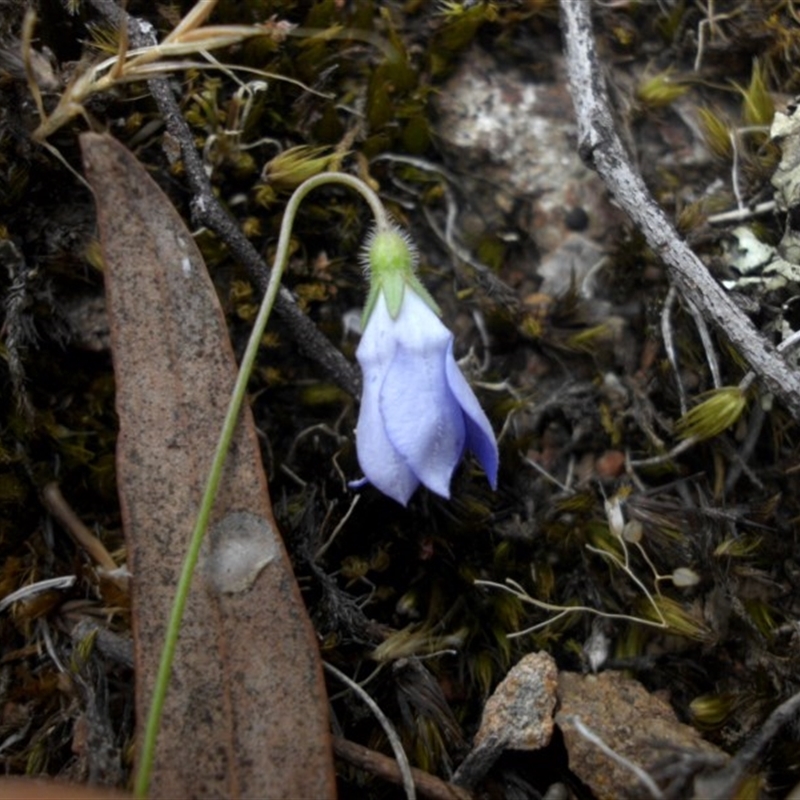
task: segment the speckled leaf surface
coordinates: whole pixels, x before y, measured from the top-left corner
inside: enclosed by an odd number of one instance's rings
[[[173,595],[237,369],[218,301],[198,248],[170,202],[131,153],[109,136],[85,133],[81,138],[86,173],[96,197],[100,235],[106,264],[106,295],[110,318],[120,431],[117,449],[118,482],[133,586],[137,730],[143,729]],[[315,638],[273,517],[252,418],[246,408],[232,445],[208,535],[189,597],[159,737],[151,796],[165,798],[329,798],[335,795],[326,698]]]

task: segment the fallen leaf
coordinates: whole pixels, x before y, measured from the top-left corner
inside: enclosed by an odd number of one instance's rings
[[[117,391],[116,400],[120,428],[117,449],[118,480],[129,563],[133,576],[133,628],[135,640],[137,732],[143,731],[174,592],[235,378],[236,366],[222,311],[198,248],[171,203],[131,153],[109,136],[89,133],[80,137],[86,173],[95,194],[102,247],[106,266],[106,290]],[[150,797],[334,798],[335,786],[326,697],[316,641],[272,513],[256,435],[249,408],[244,410],[234,438],[184,616],[159,736]]]
[[[108,787],[90,786],[40,778],[14,777],[1,776],[0,781],[0,797],[16,800],[131,800],[131,795]]]

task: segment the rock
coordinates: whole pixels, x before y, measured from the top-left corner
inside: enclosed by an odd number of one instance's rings
[[[583,164],[577,152],[577,131],[571,98],[567,90],[563,57],[552,54],[554,81],[537,81],[519,68],[500,66],[491,55],[476,47],[465,56],[460,67],[442,88],[437,101],[439,117],[437,131],[446,161],[453,164],[467,185],[463,186],[481,217],[491,225],[516,224],[534,240],[543,257],[556,252],[571,232],[581,231],[588,241],[601,243],[620,221],[619,213],[610,202],[600,178]],[[521,209],[516,220],[497,219],[512,209]],[[596,250],[587,256],[589,268],[598,258]],[[486,191],[491,186],[502,187],[502,192]],[[569,272],[558,283],[569,283]]]
[[[524,750],[537,750],[549,744],[553,730],[553,712],[556,702],[557,670],[554,659],[547,653],[541,652],[526,655],[512,668],[485,705],[479,730],[475,738],[472,750],[454,775],[453,783],[466,787],[475,786],[505,749]]]
[[[632,770],[611,757],[578,730],[576,718],[618,755],[631,762],[649,774],[672,752],[687,752],[701,756],[700,763],[707,757],[708,764],[718,766],[728,758],[722,751],[704,740],[695,729],[679,722],[673,710],[665,701],[650,693],[638,682],[619,672],[608,671],[598,675],[585,675],[563,672],[558,675],[558,695],[560,707],[555,720],[562,732],[569,757],[570,770],[589,786],[599,800],[635,800],[652,796]]]

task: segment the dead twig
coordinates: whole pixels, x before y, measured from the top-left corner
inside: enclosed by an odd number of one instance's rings
[[[403,787],[408,800],[416,800],[416,788],[409,762],[399,737],[392,723],[372,698],[360,685],[329,663],[323,661],[323,668],[330,674],[334,676],[355,692],[368,707],[383,729],[389,741],[395,755],[397,772],[401,778],[399,782]]]
[[[63,496],[57,483],[52,482],[43,487],[42,496],[45,504],[49,511],[61,524],[79,546],[85,550],[95,563],[111,572],[117,570],[117,564],[102,543],[79,518]]]
[[[800,711],[800,691],[778,706],[770,715],[755,736],[749,740],[723,768],[711,775],[701,775],[695,780],[694,797],[732,797],[736,795],[736,789],[748,772],[757,766],[758,761],[769,742],[779,733],[781,729],[795,718]]]
[[[214,231],[228,247],[232,255],[246,270],[249,276],[263,293],[269,280],[269,269],[255,248],[242,232],[237,222],[228,215],[215,195],[188,125],[182,115],[167,78],[153,78],[148,81],[148,87],[163,117],[170,135],[179,142],[186,173],[193,194],[192,209],[195,222]],[[358,371],[297,306],[289,290],[282,286],[275,303],[275,312],[288,329],[302,352],[321,366],[334,382],[353,396],[359,396],[361,381]],[[126,25],[132,43],[136,48],[153,45],[152,29],[126,13],[111,0],[91,0],[92,5],[113,24]]]
[[[649,246],[664,262],[672,280],[684,296],[692,302],[712,324],[720,330],[747,361],[766,387],[782,401],[796,419],[800,421],[800,377],[754,327],[749,319],[729,298],[688,245],[680,239],[674,227],[651,195],[624,148],[615,125],[593,35],[590,0],[560,0],[561,22],[567,56],[569,82],[578,121],[579,151],[584,161],[596,170],[620,206],[643,233]]]
[[[625,768],[631,771],[643,785],[654,800],[663,800],[664,795],[650,775],[638,765],[618,753],[605,742],[577,716],[573,716],[564,718],[571,723],[582,737],[597,747],[607,756]]]
[[[402,776],[396,762],[387,756],[341,737],[333,737],[334,754],[339,758],[362,770],[392,783],[398,784],[402,783]],[[465,789],[446,782],[424,771],[411,767],[411,774],[420,796],[438,800],[472,800],[473,794]]]
[[[677,352],[674,341],[671,317],[678,299],[678,292],[674,285],[671,285],[664,301],[661,316],[661,331],[662,339],[670,365],[673,371],[678,392],[681,414],[685,415],[688,410],[688,401],[678,361]]]

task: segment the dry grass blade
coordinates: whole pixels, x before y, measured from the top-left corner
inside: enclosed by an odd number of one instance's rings
[[[286,23],[272,21],[254,25],[220,25],[200,27],[216,3],[200,1],[160,44],[129,50],[127,46],[127,35],[121,36],[119,51],[115,56],[81,70],[64,90],[55,109],[48,116],[44,109],[39,88],[31,65],[32,41],[35,19],[34,12],[28,11],[23,29],[23,52],[29,87],[37,106],[42,121],[31,135],[35,141],[43,142],[65,124],[85,112],[83,105],[90,96],[108,90],[121,83],[144,80],[191,66],[184,62],[174,62],[169,59],[191,55],[201,55],[209,51],[230,46],[256,36],[268,36],[278,40],[285,38],[292,26]]]

